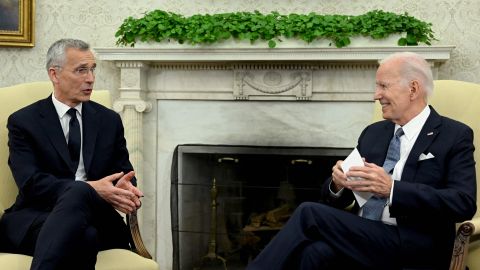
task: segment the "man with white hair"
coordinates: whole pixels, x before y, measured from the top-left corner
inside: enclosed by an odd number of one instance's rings
[[[428,104],[428,96],[433,90],[433,81],[430,67],[425,59],[414,53],[405,52],[393,54],[381,61],[376,74],[376,86],[374,98],[380,102],[384,120],[370,125],[359,136],[357,148],[363,160],[363,166],[351,166],[347,172],[342,171],[342,161],[338,161],[332,169],[332,177],[325,182],[322,192],[322,203],[307,202],[300,205],[284,227],[246,269],[252,270],[299,269],[448,269],[455,235],[455,223],[471,219],[476,211],[476,183],[473,138],[473,131],[463,123],[441,116]],[[368,192],[373,195],[361,206],[352,192]],[[353,203],[352,213],[342,210]]]

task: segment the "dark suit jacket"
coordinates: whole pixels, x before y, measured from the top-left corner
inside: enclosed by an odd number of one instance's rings
[[[43,213],[51,211],[57,199],[67,183],[74,181],[76,169],[70,160],[66,140],[56,111],[50,96],[15,112],[9,118],[7,124],[9,132],[9,164],[19,190],[16,202],[6,213],[2,219],[2,226],[13,245],[19,245],[35,218]],[[123,125],[118,114],[111,110],[93,101],[83,103],[82,111],[83,133],[83,157],[88,180],[98,180],[108,175],[122,171],[127,172],[133,170],[126,147]]]
[[[473,131],[467,126],[457,121],[441,116],[431,107],[431,112],[416,141],[409,155],[402,173],[401,181],[396,181],[394,185],[392,202],[389,210],[392,217],[396,217],[402,248],[402,256],[407,264],[435,264],[448,265],[452,251],[455,232],[455,223],[464,221],[472,218],[476,211],[476,183],[473,138]],[[368,126],[359,137],[357,148],[366,161],[382,166],[385,159],[389,143],[393,135],[394,125],[391,121],[381,121]],[[337,207],[345,207],[355,200],[351,190],[345,190],[339,200],[329,196],[328,180],[322,192],[326,202]],[[422,154],[432,153],[434,158],[420,161],[418,157]],[[356,203],[354,209],[359,210]]]

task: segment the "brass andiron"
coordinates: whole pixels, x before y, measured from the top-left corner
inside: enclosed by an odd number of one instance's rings
[[[201,269],[205,264],[209,264],[213,265],[217,264],[221,264],[225,270],[227,269],[226,260],[222,257],[216,254],[216,244],[217,222],[217,199],[218,191],[216,185],[216,180],[214,177],[212,187],[210,191],[211,195],[211,214],[210,235],[208,253],[202,258]]]

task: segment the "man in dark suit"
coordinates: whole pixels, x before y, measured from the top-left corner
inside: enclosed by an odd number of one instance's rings
[[[433,88],[432,74],[428,63],[419,55],[412,53],[396,53],[384,59],[377,70],[375,97],[381,104],[383,116],[386,120],[369,125],[360,135],[357,148],[364,160],[363,166],[352,166],[345,173],[342,169],[343,161],[339,161],[332,169],[332,176],[325,184],[322,191],[323,203],[304,203],[297,208],[285,226],[247,268],[251,270],[302,269],[448,269],[451,256],[455,232],[455,223],[472,218],[476,211],[476,183],[473,138],[473,131],[466,125],[439,115],[426,101]],[[361,208],[353,192],[368,192],[373,194]],[[389,161],[395,152],[397,157],[392,164],[392,169],[386,169]],[[373,201],[381,202],[376,205],[377,215],[371,216]],[[354,202],[353,213],[342,210]]]
[[[48,50],[46,67],[54,88],[53,94],[14,113],[9,117],[7,125],[9,132],[9,164],[20,192],[13,206],[7,210],[0,222],[0,232],[4,238],[7,251],[34,256],[31,269],[94,269],[98,250],[116,248],[130,248],[130,239],[128,229],[122,217],[116,210],[129,214],[139,208],[141,204],[139,198],[144,195],[135,186],[134,172],[129,160],[122,122],[118,114],[111,110],[90,100],[95,78],[95,58],[87,43],[80,40],[63,39],[54,43]]]

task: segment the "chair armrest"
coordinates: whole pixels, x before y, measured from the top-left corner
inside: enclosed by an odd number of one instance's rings
[[[479,236],[480,234],[480,217],[475,217],[471,220],[467,222],[469,222],[473,224],[475,229],[473,233],[472,232],[472,237],[475,236]]]
[[[0,204],[0,219],[3,215],[5,210],[5,208],[2,203],[1,201]]]
[[[468,248],[470,237],[475,233],[475,227],[474,222],[478,224],[480,220],[472,220],[461,223],[457,230],[457,233],[455,239],[451,262],[449,270],[465,270],[465,263],[468,253]]]
[[[130,231],[133,241],[134,246],[133,248],[136,253],[145,258],[152,259],[152,257],[146,248],[141,237],[141,236],[138,224],[137,213],[135,210],[133,213],[127,215],[127,223],[130,229]]]

